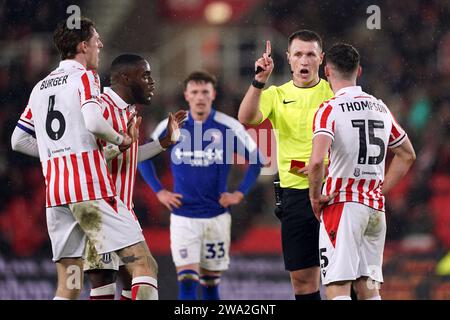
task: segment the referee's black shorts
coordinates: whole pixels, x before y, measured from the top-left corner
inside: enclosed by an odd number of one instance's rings
[[[285,266],[285,270],[292,271],[308,268],[315,266],[319,266],[319,222],[315,217],[309,199],[309,189],[298,189],[284,188],[282,196],[282,210],[280,218],[281,222],[281,230],[283,254]]]

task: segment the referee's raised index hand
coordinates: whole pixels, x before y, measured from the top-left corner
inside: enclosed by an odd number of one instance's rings
[[[271,57],[271,44],[269,40],[267,40],[266,43],[266,48],[261,58],[258,59],[255,63],[255,70],[258,70],[259,67],[261,71],[255,74],[255,79],[260,82],[267,82],[268,79],[274,67],[273,59]]]
[[[266,58],[271,56],[271,45],[270,40],[267,40],[266,43],[266,49],[264,54],[266,55]]]

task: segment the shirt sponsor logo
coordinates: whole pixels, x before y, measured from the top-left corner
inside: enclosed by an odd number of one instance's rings
[[[195,150],[196,151],[183,150],[180,148],[174,148],[173,154],[178,161],[177,162],[183,161],[183,162],[191,165],[192,166],[208,166],[214,163],[223,163],[223,150],[219,149]]]
[[[261,159],[258,159],[258,152],[256,144],[244,130],[227,129],[223,132],[217,129],[208,129],[203,131],[202,125],[195,125],[193,132],[185,129],[180,129],[180,137],[177,144],[173,148],[171,152],[171,157],[172,163],[176,165],[183,164],[187,164],[196,167],[207,167],[213,164],[246,164],[246,157],[249,164],[256,164],[261,163]],[[242,156],[234,158],[233,154],[238,154]]]

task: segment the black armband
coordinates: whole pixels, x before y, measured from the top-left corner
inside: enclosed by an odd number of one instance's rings
[[[265,85],[265,83],[258,81],[255,79],[253,79],[252,83],[251,83],[253,87],[257,88],[258,89],[263,89]]]

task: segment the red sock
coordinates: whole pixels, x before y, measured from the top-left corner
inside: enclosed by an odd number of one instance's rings
[[[132,300],[158,300],[158,294],[157,281],[155,278],[148,276],[139,276],[141,277],[136,277],[132,279]]]

